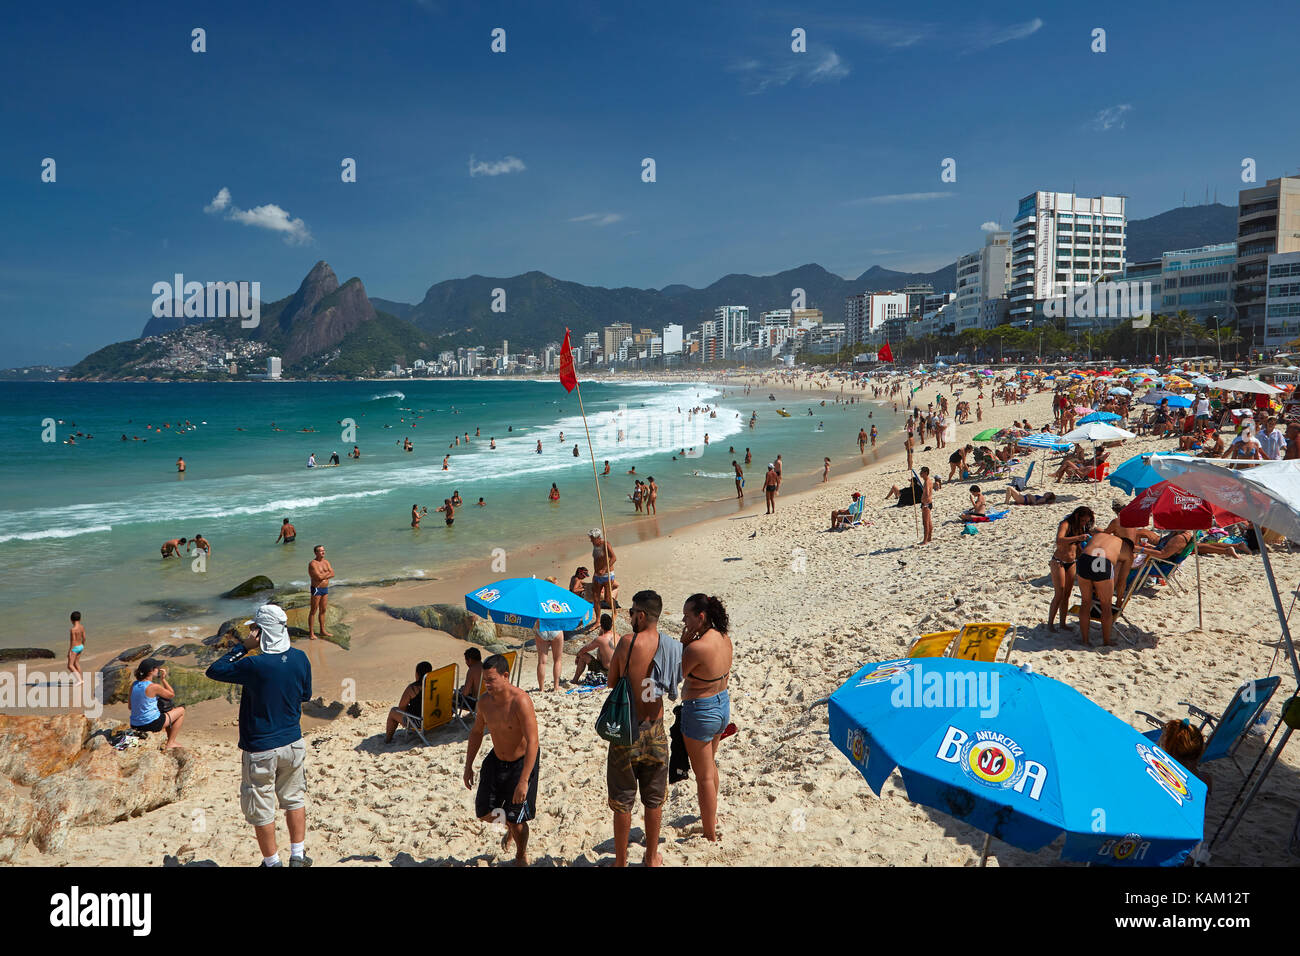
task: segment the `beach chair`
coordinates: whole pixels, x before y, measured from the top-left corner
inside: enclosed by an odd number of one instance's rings
[[[921,635],[910,643],[907,650],[906,657],[910,658],[933,657],[946,657],[952,644],[959,633],[957,629]]]
[[[1146,558],[1139,567],[1130,572],[1129,582],[1126,586],[1126,595],[1149,583],[1152,578],[1163,580],[1166,585],[1173,584],[1181,593],[1186,591],[1176,573],[1188,557],[1192,555],[1196,544],[1195,536],[1187,546],[1175,555],[1167,559]],[[1141,575],[1136,574],[1140,571],[1144,571]]]
[[[865,499],[860,497],[853,502],[848,510],[849,513],[838,518],[834,530],[843,530],[854,527],[858,527],[863,525],[862,516]]]
[[[481,678],[479,686],[472,702],[466,700],[458,693],[453,693],[454,718],[467,731],[470,727],[470,720],[475,714],[474,706],[482,696],[483,690],[483,683]],[[519,687],[522,668],[522,660],[518,650],[504,651],[502,656],[506,657],[508,663],[511,683]],[[459,691],[459,681],[454,690]]]
[[[1003,662],[1008,658],[1014,641],[1014,626],[1009,623],[968,623],[961,630],[950,654],[954,658],[982,662],[995,662],[1005,641],[1006,653],[1003,657]]]
[[[400,728],[414,733],[428,746],[427,733],[450,722],[454,716],[453,698],[458,682],[458,664],[450,664],[425,674],[421,697],[421,716],[417,717],[409,714],[402,714]]]
[[[1199,720],[1198,729],[1203,731],[1208,723],[1212,731],[1199,762],[1203,764],[1226,757],[1230,758],[1242,777],[1247,776],[1235,756],[1237,750],[1275,692],[1282,681],[1279,675],[1248,681],[1241,685],[1222,713],[1218,718],[1186,701],[1180,701],[1178,706],[1186,708],[1190,719]],[[1158,741],[1164,721],[1148,712],[1135,712],[1157,728],[1144,735],[1152,741]]]
[[[1025,475],[1022,477],[1014,477],[1009,480],[1010,485],[1018,491],[1023,492],[1025,491],[1032,476],[1036,462],[1031,460]]]

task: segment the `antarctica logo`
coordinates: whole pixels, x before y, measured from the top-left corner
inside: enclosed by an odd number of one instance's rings
[[[968,776],[986,785],[1002,789],[1015,787],[1025,772],[1024,751],[1014,740],[999,733],[979,732],[967,741],[962,749],[959,762],[962,769]]]

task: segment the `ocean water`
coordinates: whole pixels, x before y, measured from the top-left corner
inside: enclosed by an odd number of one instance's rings
[[[313,545],[325,543],[340,585],[374,579],[434,577],[453,566],[481,559],[487,569],[493,550],[557,540],[557,556],[583,546],[585,529],[599,524],[590,461],[576,394],[566,393],[557,381],[486,380],[462,381],[181,384],[0,383],[0,626],[0,646],[57,646],[66,639],[68,612],[82,610],[89,632],[147,635],[168,627],[181,638],[207,635],[216,623],[247,610],[250,602],[222,601],[218,595],[254,574],[267,574],[280,586],[304,583]],[[628,470],[657,479],[661,516],[735,498],[730,461],[753,449],[745,495],[759,501],[765,463],[782,452],[787,479],[820,473],[823,454],[849,468],[860,463],[854,439],[873,411],[883,439],[897,432],[892,412],[869,402],[841,408],[825,392],[788,402],[769,402],[765,392],[699,384],[632,381],[584,384],[581,388],[599,471],[608,458],[612,474],[600,480],[611,541],[629,540],[626,525],[635,521]],[[213,553],[200,571],[190,559],[160,558],[161,542],[199,533],[211,542]],[[465,501],[450,530],[433,510],[456,489]],[[297,541],[287,546],[274,543],[284,516],[297,527]],[[430,508],[418,531],[409,526],[412,503]],[[337,451],[340,467],[305,467],[312,452],[322,466]],[[558,503],[547,500],[552,481],[562,493]],[[359,462],[345,457],[355,443],[363,452]],[[175,470],[178,455],[188,464],[183,478]],[[712,405],[716,418],[690,409]],[[760,416],[755,430],[747,426],[752,410]]]

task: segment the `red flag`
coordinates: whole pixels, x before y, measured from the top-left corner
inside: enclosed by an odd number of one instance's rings
[[[569,393],[577,386],[578,382],[575,372],[570,340],[570,334],[567,328],[560,356],[559,375],[561,383]]]
[[[894,359],[889,345],[887,341],[884,346],[878,351],[878,361],[887,362],[893,362]]]

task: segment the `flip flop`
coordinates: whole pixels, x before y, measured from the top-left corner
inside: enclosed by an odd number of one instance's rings
[[[722,733],[719,738],[720,741],[737,733],[738,729],[734,723],[729,723]]]

